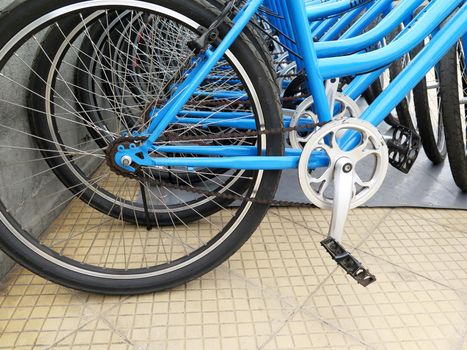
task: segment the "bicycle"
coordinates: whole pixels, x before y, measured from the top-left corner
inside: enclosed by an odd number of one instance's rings
[[[303,150],[285,148],[278,87],[259,47],[242,32],[261,5],[261,0],[239,3],[241,11],[221,11],[203,1],[113,1],[111,6],[102,0],[47,2],[19,2],[2,14],[0,46],[1,79],[7,88],[2,92],[2,105],[7,105],[8,113],[15,116],[0,125],[9,142],[3,149],[17,151],[22,161],[2,160],[7,186],[2,187],[1,230],[0,245],[8,254],[33,271],[53,281],[81,290],[113,294],[143,293],[166,289],[198,277],[222,263],[245,242],[259,225],[274,197],[281,170],[298,168],[303,188],[311,202],[333,211],[330,237],[322,243],[332,257],[363,286],[376,280],[342,245],[344,223],[349,209],[361,205],[379,189],[389,165],[389,152],[385,140],[375,128],[463,35],[467,6],[463,1],[432,1],[392,44],[372,52],[347,56],[318,59],[303,2],[287,0],[291,20],[319,123],[306,123],[295,129],[314,130]],[[159,20],[174,41],[169,48],[180,58],[173,76],[160,88],[166,98],[154,98],[137,118],[136,128],[126,129],[122,126],[126,112],[119,112],[118,103],[129,96],[115,95],[113,103],[103,94],[96,97],[104,100],[101,112],[115,123],[112,131],[91,123],[76,99],[73,72],[76,67],[76,50],[89,33],[90,24],[100,22],[106,29],[110,16],[125,11],[138,21],[149,15]],[[396,58],[403,56],[439,27],[452,14],[426,47],[358,119],[333,119],[323,80],[384,69]],[[87,204],[74,199],[82,197],[93,206],[97,196],[110,215],[94,213],[87,227],[78,232],[48,226],[45,220],[34,220],[24,214],[36,200],[47,208],[48,216],[57,217],[62,209],[83,211]],[[67,18],[76,18],[82,25],[68,37],[64,32],[63,52],[53,63],[57,66],[44,77],[34,68],[29,51],[31,47],[43,51],[42,41],[49,29],[60,28]],[[70,188],[61,188],[38,198],[20,190],[55,178],[52,171],[63,166],[70,172]],[[180,110],[203,114],[194,128],[207,131],[201,135],[180,134]],[[43,80],[43,90],[28,89],[11,70],[18,64]],[[56,131],[44,138],[21,117],[25,109],[40,114],[44,120],[44,129]],[[25,106],[19,92],[40,97],[44,101],[38,109]],[[392,154],[393,160],[409,163],[412,149],[400,143],[403,152]],[[110,141],[105,155],[89,131],[92,127],[100,139]],[[217,128],[219,119],[230,126],[219,133],[211,133],[209,118]],[[333,1],[326,5],[339,5],[344,11],[353,9],[353,1]],[[213,82],[211,72],[227,69],[232,74]],[[123,218],[132,214],[136,217],[130,234],[122,229],[129,227]],[[361,166],[371,174],[358,174],[360,160],[370,158],[373,164]],[[159,176],[161,171],[170,173],[177,181],[168,182]],[[250,123],[254,115],[254,127],[234,126],[245,118]],[[141,184],[149,192],[147,198],[138,198]],[[40,163],[41,169],[26,171],[31,162]],[[198,169],[226,169],[222,172],[200,173]],[[54,170],[44,162],[52,159],[58,162]],[[218,91],[226,89],[230,92],[227,99]],[[193,176],[201,180],[194,185],[189,182]],[[48,228],[40,240],[34,237]],[[16,19],[19,15],[23,20],[18,28]],[[146,223],[155,229],[147,232]],[[233,91],[239,98],[231,100]],[[358,77],[353,81],[363,86]],[[381,34],[377,26],[374,33]]]

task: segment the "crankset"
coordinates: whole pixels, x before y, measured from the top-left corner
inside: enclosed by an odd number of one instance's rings
[[[350,210],[363,204],[373,197],[382,185],[389,167],[388,148],[383,137],[377,129],[368,122],[353,118],[332,121],[319,129],[310,136],[304,148],[299,165],[299,179],[303,191],[311,202],[322,209],[332,209],[332,218],[328,238],[321,243],[334,260],[353,278],[363,286],[367,286],[377,279],[342,246],[345,224]],[[325,156],[329,159],[327,167],[310,170],[309,165],[312,157]],[[345,136],[351,134],[350,140],[355,139],[357,144],[347,152],[345,145]]]
[[[332,95],[330,105],[336,106],[335,110],[333,111],[334,119],[353,118],[359,118],[361,115],[361,110],[355,101],[343,94],[334,90],[328,95]],[[314,103],[313,97],[311,96],[303,101],[296,109],[294,114],[291,119],[290,127],[293,128],[305,124],[317,124],[319,121],[318,117],[312,110]],[[316,129],[308,129],[300,127],[289,132],[288,137],[290,145],[296,149],[303,149],[307,142],[310,140]]]

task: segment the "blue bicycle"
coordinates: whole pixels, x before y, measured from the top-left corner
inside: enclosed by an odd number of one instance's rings
[[[344,270],[365,287],[376,278],[342,246],[344,226],[349,210],[363,204],[375,194],[383,182],[390,163],[409,169],[417,155],[417,137],[411,129],[402,129],[388,144],[376,127],[466,33],[467,6],[463,0],[446,1],[432,0],[389,45],[366,52],[408,17],[423,1],[405,0],[368,33],[347,39],[315,43],[309,23],[353,10],[358,6],[367,6],[369,1],[334,0],[322,3],[281,0],[296,50],[297,66],[305,72],[310,116],[293,125],[284,122],[279,90],[261,38],[254,27],[255,16],[262,13],[263,0],[229,1],[221,8],[204,1],[72,0],[60,1],[18,1],[2,13],[0,47],[1,102],[5,116],[0,125],[4,137],[0,218],[0,246],[13,258],[41,276],[70,287],[99,293],[130,294],[162,290],[189,281],[215,268],[238,250],[257,228],[273,201],[282,169],[298,169],[301,186],[312,204],[333,211],[330,235],[321,244]],[[345,93],[359,97],[391,64],[431,36],[425,47],[358,119],[337,111],[324,82],[353,76]],[[285,148],[284,136],[291,131],[304,135],[303,148]],[[59,215],[67,215],[68,220],[85,215],[87,222],[54,224]],[[40,208],[40,215],[32,215],[32,208]]]

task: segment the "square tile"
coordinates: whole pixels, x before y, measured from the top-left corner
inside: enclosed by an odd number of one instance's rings
[[[360,249],[366,252],[391,262],[403,268],[426,277],[451,288],[467,291],[467,234],[450,226],[438,225],[433,221],[413,215],[413,211],[395,210],[391,214],[365,242]]]
[[[323,229],[329,225],[330,215],[327,211],[303,208],[272,208],[258,230],[239,252],[229,259],[227,264],[230,269],[266,289],[276,290],[280,297],[284,297],[292,304],[298,305],[324,281],[336,268],[327,252],[321,247],[320,243],[327,235],[328,228]],[[359,245],[380,223],[391,211],[386,209],[361,209],[352,211],[346,230],[345,239],[346,246],[350,248]]]
[[[244,280],[229,273],[222,267],[195,281],[165,293],[159,293],[147,296],[129,298],[126,302],[104,314],[104,316],[118,332],[122,334],[138,347],[149,349],[191,349],[222,348],[228,349],[247,348],[256,348],[267,340],[274,330],[289,317],[293,310],[289,305]]]
[[[370,347],[360,340],[354,337],[328,325],[316,318],[302,312],[298,312],[273,335],[260,349],[271,350],[276,349],[287,350],[304,349],[302,350],[315,349],[367,349]]]
[[[9,278],[10,287],[7,295],[0,299],[0,349],[11,349],[21,347],[40,348],[49,346],[59,339],[73,332],[90,319],[95,316],[85,305],[82,300],[71,290],[60,287],[47,288],[51,283],[44,280],[21,268],[20,273],[15,273]]]
[[[377,349],[453,349],[463,339],[467,317],[467,306],[464,296],[449,288],[443,286],[428,279],[361,252],[358,256],[377,277],[377,281],[365,289],[340,270],[336,271],[308,301],[305,306],[304,311],[347,333]]]

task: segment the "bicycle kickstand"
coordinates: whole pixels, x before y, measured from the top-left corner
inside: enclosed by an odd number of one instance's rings
[[[334,171],[334,202],[332,212],[332,217],[329,235],[321,244],[331,256],[333,260],[349,274],[353,278],[360,284],[365,287],[376,281],[376,277],[369,272],[365,267],[344,248],[341,242],[344,234],[345,225],[351,206],[354,190],[354,182],[355,165],[350,158],[342,157],[336,163]]]

